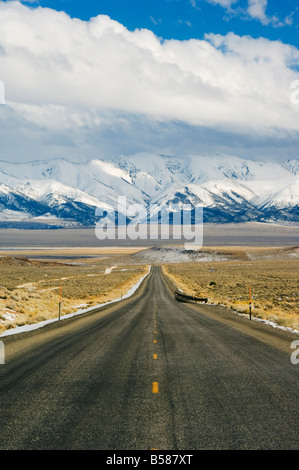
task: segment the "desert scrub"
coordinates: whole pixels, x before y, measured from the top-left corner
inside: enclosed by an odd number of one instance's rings
[[[121,297],[147,272],[148,266],[130,265],[130,269],[115,268],[108,274],[104,274],[107,266],[95,265],[80,265],[76,266],[51,263],[43,263],[15,260],[6,258],[4,263],[0,263],[1,288],[0,293],[0,332],[8,328],[39,322],[57,317],[60,294],[60,284],[62,295],[62,315],[73,313],[80,308],[94,306]]]
[[[299,311],[298,282],[299,260],[290,259],[288,260],[257,260],[251,261],[206,263],[191,263],[164,265],[164,271],[173,281],[179,287],[187,293],[208,297],[210,303],[222,304],[241,313],[249,313],[249,284],[251,287],[253,307],[252,314],[260,318],[274,321],[283,326],[287,325],[299,330]]]

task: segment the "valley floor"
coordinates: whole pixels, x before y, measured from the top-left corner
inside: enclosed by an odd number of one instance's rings
[[[249,285],[252,298],[252,316],[257,319],[299,331],[298,288],[299,256],[299,248],[295,246],[286,247],[218,246],[204,247],[199,250],[185,250],[183,245],[168,245],[149,247],[73,247],[49,248],[35,247],[0,251],[0,272],[1,276],[0,297],[0,335],[9,329],[57,318],[61,293],[61,315],[66,315],[85,310],[122,297],[145,275],[149,266],[162,265],[164,272],[178,288],[188,294],[207,297],[210,304],[222,305],[240,314],[249,315]]]

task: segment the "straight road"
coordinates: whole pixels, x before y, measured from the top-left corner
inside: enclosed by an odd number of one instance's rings
[[[298,417],[299,365],[293,365],[290,360],[292,341],[298,337],[241,317],[220,307],[179,303],[175,299],[159,268],[154,267],[136,295],[113,306],[69,320],[64,320],[30,333],[3,338],[6,351],[6,365],[0,365],[0,448],[19,450],[89,450],[151,450],[252,449],[298,449]]]

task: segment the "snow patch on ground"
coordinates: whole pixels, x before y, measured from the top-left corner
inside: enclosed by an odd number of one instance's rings
[[[299,331],[294,329],[290,327],[286,327],[279,325],[276,323],[272,321],[258,318],[256,317],[252,317],[252,320],[261,322],[273,327],[279,329],[292,333],[294,333],[299,334]]]
[[[251,319],[253,321],[261,322],[266,324],[272,327],[288,332],[292,333],[299,334],[299,331],[290,327],[286,327],[278,324],[272,321],[256,317],[252,316]],[[232,311],[235,313],[236,313],[244,318],[248,318],[249,320],[249,315],[247,314],[243,314],[235,310]]]
[[[152,263],[154,262],[165,263],[173,263],[196,262],[207,262],[226,261],[230,258],[219,253],[218,254],[203,252],[199,250],[187,250],[181,247],[171,247],[163,246],[161,247],[154,247],[148,250],[145,250],[132,255],[132,258],[137,259],[140,261]]]
[[[14,311],[6,308],[4,313],[0,316],[6,321],[14,321],[18,314]]]
[[[112,266],[110,267],[105,269],[105,273],[103,274],[110,274],[111,273],[113,269],[117,268],[117,266]]]
[[[115,303],[130,297],[134,294],[141,284],[145,278],[149,275],[151,270],[151,266],[149,266],[148,272],[123,296],[117,299],[88,308],[82,308],[77,311],[73,313],[61,316],[60,321],[75,316],[95,310],[103,307],[109,304]],[[0,335],[0,338],[11,335],[31,331],[46,326],[47,324],[59,321],[56,317],[55,319],[46,320],[35,324],[21,326],[6,331]]]

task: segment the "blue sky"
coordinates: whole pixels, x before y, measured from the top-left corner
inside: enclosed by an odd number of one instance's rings
[[[299,91],[299,0],[102,0],[94,1],[46,0],[17,2],[0,0],[0,81],[5,84],[6,105],[0,107],[0,159],[20,160],[61,156],[74,159],[94,158],[148,151],[172,154],[224,152],[257,160],[298,158],[299,138]]]
[[[156,35],[165,39],[174,39],[187,40],[193,38],[202,39],[207,32],[226,34],[233,30],[236,34],[257,37],[263,36],[273,40],[278,40],[298,46],[299,0],[268,0],[265,11],[268,18],[276,17],[277,21],[264,24],[257,18],[252,17],[248,12],[248,0],[237,0],[229,7],[221,5],[229,4],[230,0],[187,0],[99,0],[95,1],[89,0],[42,0],[34,2],[22,2],[27,5],[48,7],[57,10],[65,11],[72,17],[88,20],[92,17],[102,14],[107,15],[123,24],[129,29],[144,28],[152,30]]]

